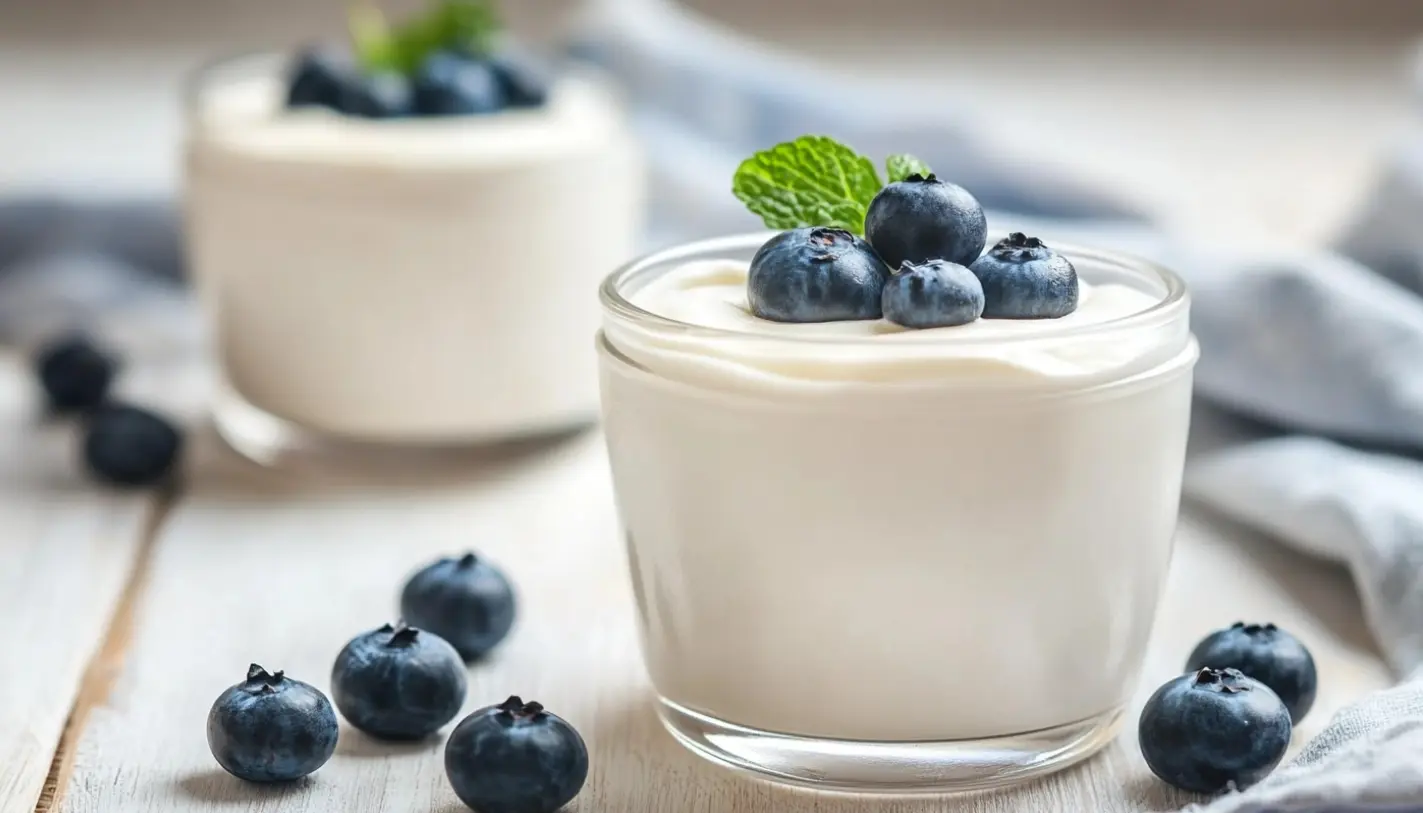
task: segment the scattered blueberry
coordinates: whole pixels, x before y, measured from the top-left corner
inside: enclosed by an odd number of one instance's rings
[[[211,752],[223,769],[242,779],[257,782],[291,781],[318,770],[333,755],[338,739],[338,723],[330,702],[321,692],[308,684],[285,677],[282,671],[269,673],[254,663],[249,669],[246,680],[227,689],[214,702],[207,719],[207,737]]]
[[[547,101],[549,82],[546,73],[529,58],[524,55],[506,52],[493,57],[490,63],[499,80],[503,93],[508,105],[514,107],[533,107],[542,106]]]
[[[357,73],[347,81],[342,91],[339,107],[342,112],[355,116],[376,119],[396,118],[411,114],[414,109],[414,97],[411,84],[405,76],[392,72]]]
[[[504,106],[505,93],[498,76],[492,66],[488,63],[450,52],[437,52],[424,60],[414,78],[415,109],[418,114],[436,116],[476,114],[497,112]]]
[[[34,369],[45,392],[52,410],[59,413],[91,409],[101,404],[107,395],[118,368],[117,360],[97,347],[88,337],[80,334],[63,336],[40,348],[34,359]]]
[[[482,656],[503,640],[511,629],[515,616],[515,597],[510,584],[504,574],[472,553],[456,558],[443,558],[416,573],[405,585],[400,600],[401,613],[407,623],[430,631],[449,642],[467,662]]]
[[[445,772],[457,796],[476,813],[553,813],[577,796],[586,779],[589,767],[588,751],[578,732],[564,720],[544,710],[540,703],[525,703],[518,697],[511,697],[502,704],[481,709],[466,717],[450,735],[445,752]]]
[[[1015,232],[1011,234],[974,262],[971,267],[982,283],[986,301],[983,317],[993,319],[1024,319],[1057,318],[1070,314],[1077,308],[1079,292],[1078,278],[1074,267],[1065,257],[1043,244],[1040,239]]]
[[[1229,628],[1214,632],[1197,645],[1189,657],[1186,669],[1193,671],[1206,667],[1235,669],[1271,688],[1289,708],[1292,721],[1297,724],[1309,711],[1315,700],[1317,688],[1317,671],[1312,655],[1296,637],[1272,624],[1247,624],[1238,621]]]
[[[1288,710],[1278,696],[1266,686],[1234,669],[1205,668],[1167,682],[1153,694],[1144,707],[1139,722],[1139,746],[1148,765],[1159,778],[1183,790],[1200,793],[1217,793],[1231,788],[1244,789],[1266,777],[1283,758],[1293,732]]]
[[[884,318],[896,324],[911,328],[930,328],[962,325],[977,320],[984,309],[984,293],[979,281],[967,267],[942,260],[931,260],[918,265],[907,263],[885,284],[883,295]]]
[[[436,635],[406,625],[392,626],[388,624],[352,639],[339,654],[333,666],[331,681],[333,698],[342,715],[355,727],[375,737],[397,740],[410,740],[422,738],[434,732],[458,714],[466,696],[466,677],[464,664],[453,647]]]
[[[877,194],[868,207],[865,226],[866,239],[891,268],[899,268],[904,262],[921,263],[935,258],[967,266],[977,258],[984,247],[987,232],[985,215],[979,202],[962,187],[940,180],[932,173],[925,177],[915,174],[902,181],[889,184]]]
[[[179,429],[158,414],[132,405],[110,403],[99,407],[90,415],[83,446],[84,460],[88,468],[97,478],[115,485],[128,486],[147,486],[166,481],[175,469],[183,444],[183,437]]]
[[[790,229],[772,238],[757,251],[750,264],[747,295],[751,309],[757,317],[782,322],[820,322],[876,319],[882,316],[882,292],[890,271],[868,243],[845,230],[826,227]]]
[[[290,73],[288,81],[287,107],[319,106],[339,110],[347,83],[355,78],[355,69],[345,53],[337,49],[324,46],[312,46],[299,53]]]

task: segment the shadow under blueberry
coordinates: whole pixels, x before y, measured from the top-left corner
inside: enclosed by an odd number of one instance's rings
[[[448,727],[419,740],[381,740],[351,727],[342,725],[334,757],[338,758],[342,757],[360,759],[381,759],[436,751],[443,747]]]
[[[320,781],[313,775],[287,782],[260,783],[243,781],[215,767],[185,775],[176,781],[175,785],[182,794],[195,801],[211,805],[249,806],[254,799],[278,799],[298,795],[314,790]]]

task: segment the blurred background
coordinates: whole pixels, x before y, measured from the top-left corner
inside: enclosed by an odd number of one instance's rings
[[[1128,197],[1168,224],[1213,235],[1324,241],[1359,202],[1382,153],[1405,132],[1411,117],[1414,37],[1423,32],[1423,3],[1416,0],[1214,0],[1180,3],[1121,0],[1020,0],[972,3],[951,0],[687,0],[687,5],[741,33],[779,45],[850,74],[914,83],[924,105],[964,106],[980,131],[1004,148],[1069,168],[1085,180]],[[180,121],[176,94],[180,79],[196,62],[228,49],[293,43],[317,34],[340,34],[344,24],[344,0],[0,0],[0,195],[55,192],[86,197],[164,196],[176,186]],[[505,0],[505,13],[525,38],[548,42],[561,37],[576,18],[575,0]],[[421,0],[382,0],[394,13]]]

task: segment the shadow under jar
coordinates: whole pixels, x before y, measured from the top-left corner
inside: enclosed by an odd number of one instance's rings
[[[267,463],[307,453],[358,462],[363,454],[475,447],[493,440],[553,433],[597,419],[596,358],[587,338],[598,327],[599,309],[591,294],[601,277],[636,251],[642,205],[641,162],[618,100],[592,77],[572,74],[556,80],[546,106],[479,115],[366,120],[315,107],[284,109],[286,55],[262,53],[221,62],[200,73],[190,91],[185,173],[186,239],[196,282],[211,318],[224,388],[214,415],[220,432],[238,450]]]
[[[715,761],[788,783],[849,792],[943,792],[1011,784],[1069,766],[1110,742],[1133,693],[1166,575],[1179,503],[1197,345],[1189,332],[1187,294],[1174,273],[1133,258],[1059,245],[1086,283],[1078,312],[1059,320],[991,320],[927,331],[903,331],[882,321],[796,325],[763,322],[745,311],[745,265],[768,233],[707,241],[657,253],[615,272],[602,286],[601,383],[607,439],[638,609],[644,656],[667,729],[688,748]]]

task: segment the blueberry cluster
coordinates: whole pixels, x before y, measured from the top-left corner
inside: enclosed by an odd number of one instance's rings
[[[78,415],[84,426],[83,459],[86,469],[101,482],[124,487],[139,487],[163,484],[172,478],[183,444],[183,436],[180,430],[164,417],[147,409],[115,400],[110,392],[121,366],[116,356],[83,334],[75,333],[57,338],[39,348],[33,359],[33,367],[53,415]]]
[[[883,318],[907,328],[929,328],[962,325],[981,318],[1008,319],[1058,318],[1075,311],[1078,301],[1078,278],[1071,262],[1036,238],[1014,233],[983,254],[987,232],[983,208],[967,190],[929,174],[886,185],[871,201],[866,214],[864,240],[843,229],[820,227],[792,229],[773,237],[752,257],[747,294],[753,313],[762,318],[784,322],[824,322]]]
[[[514,593],[504,573],[471,553],[455,558],[442,558],[409,578],[399,598],[403,615],[419,624],[387,624],[351,639],[337,656],[331,674],[332,703],[318,688],[252,664],[245,680],[225,690],[213,704],[207,720],[208,743],[223,769],[242,779],[255,782],[291,781],[315,772],[334,754],[339,734],[336,710],[354,727],[380,740],[404,741],[428,738],[459,715],[469,689],[465,663],[483,657],[509,633],[515,616]],[[538,703],[512,697],[469,714],[454,729],[445,745],[445,773],[458,798],[477,813],[551,813],[578,796],[590,769],[587,749],[576,729]]]
[[[1317,671],[1311,655],[1298,639],[1272,624],[1236,624],[1207,636],[1189,655],[1185,674],[1166,683],[1150,697],[1139,719],[1139,745],[1149,768],[1161,779],[1178,788],[1199,793],[1217,793],[1231,788],[1243,789],[1263,779],[1278,765],[1287,750],[1294,727],[1313,706],[1317,687]]]
[[[289,75],[286,100],[288,108],[322,107],[356,117],[383,119],[417,116],[428,117],[488,114],[511,108],[541,107],[546,101],[548,84],[544,73],[529,59],[511,51],[485,57],[454,49],[438,50],[424,57],[411,75],[395,70],[371,70],[358,66],[344,50],[329,46],[314,46],[300,52]]]

